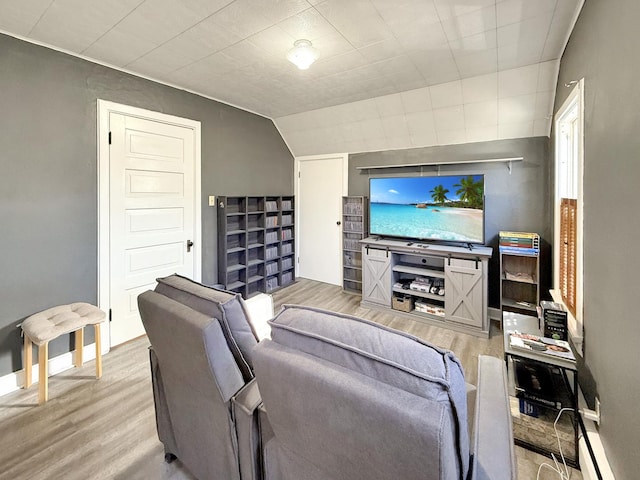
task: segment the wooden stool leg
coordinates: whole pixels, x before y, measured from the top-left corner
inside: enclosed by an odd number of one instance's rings
[[[32,347],[32,343],[28,335],[24,335],[24,356],[23,360],[24,364],[24,387],[25,389],[29,388],[32,384],[32,366],[33,362]]]
[[[83,357],[84,335],[84,327],[83,327],[75,331],[75,352],[74,359],[75,357],[74,363],[76,367],[81,367],[83,364]]]
[[[102,368],[101,345],[101,331],[100,324],[94,324],[95,332],[95,337],[96,359],[96,379],[100,379],[102,375]]]
[[[44,343],[43,345],[39,346],[38,352],[39,360],[39,404],[43,404],[47,402],[48,398],[48,343]]]

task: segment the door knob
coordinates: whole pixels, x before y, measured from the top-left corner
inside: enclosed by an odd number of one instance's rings
[[[190,240],[187,240],[187,252],[190,252],[192,247],[194,246],[194,242]]]
[[[337,221],[336,224],[336,225],[340,226],[341,225],[341,221]]]

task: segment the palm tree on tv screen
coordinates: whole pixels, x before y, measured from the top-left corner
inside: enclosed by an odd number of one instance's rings
[[[430,191],[432,199],[437,203],[442,204],[447,200],[446,194],[449,193],[449,190],[445,188],[441,185],[438,185],[433,188],[434,189]]]
[[[461,178],[459,183],[453,185],[459,189],[455,191],[457,196],[458,194],[460,200],[466,203],[470,208],[479,208],[482,206],[483,188],[483,184],[482,179],[476,182],[472,176],[466,176],[468,177]]]

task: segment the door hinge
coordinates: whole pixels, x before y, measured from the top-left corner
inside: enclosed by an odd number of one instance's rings
[[[301,178],[301,172],[299,170],[298,174],[298,177]]]
[[[111,130],[108,134],[108,144],[111,145],[112,143],[112,134]]]
[[[109,322],[113,321],[112,320],[112,309],[109,309]]]
[[[300,258],[298,255],[297,260],[298,265],[300,262]]]

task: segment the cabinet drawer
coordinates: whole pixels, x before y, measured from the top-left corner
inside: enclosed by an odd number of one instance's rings
[[[448,265],[454,267],[458,267],[472,269],[478,268],[479,270],[481,267],[481,262],[479,261],[467,259],[452,258],[447,260]]]

